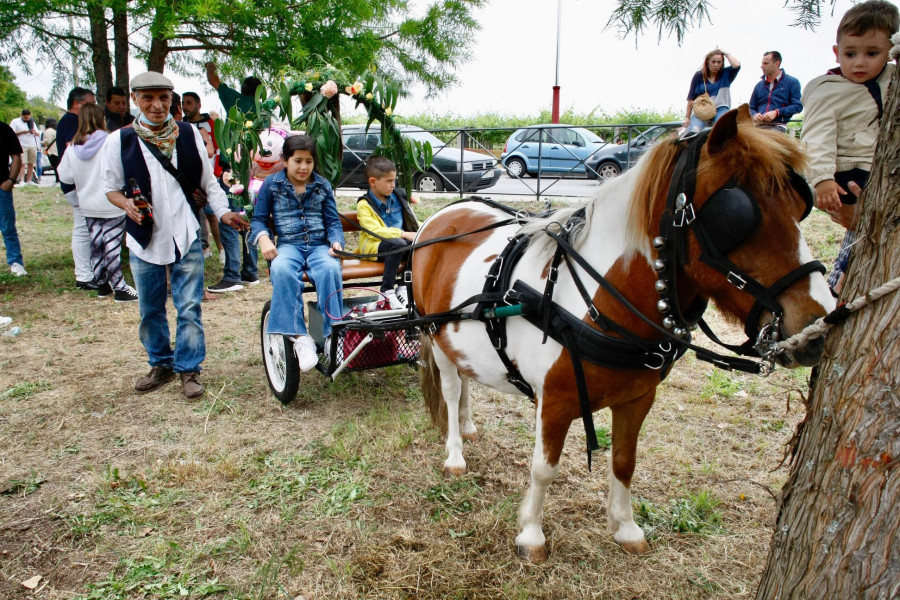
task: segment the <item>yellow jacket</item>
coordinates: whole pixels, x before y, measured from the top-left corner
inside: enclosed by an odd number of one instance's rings
[[[403,210],[404,229],[392,227],[387,227],[379,215],[372,207],[367,196],[362,196],[358,199],[357,210],[357,218],[362,230],[359,234],[359,254],[374,254],[378,252],[378,247],[383,238],[390,239],[399,238],[404,231],[415,231],[419,228],[406,197],[405,191],[396,187],[395,192]],[[374,257],[366,260],[376,260]]]

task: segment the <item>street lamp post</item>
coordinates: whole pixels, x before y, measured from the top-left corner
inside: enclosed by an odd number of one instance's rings
[[[560,97],[559,74],[560,37],[561,25],[561,4],[562,0],[558,0],[557,31],[556,62],[555,83],[553,87],[552,109],[551,118],[551,123],[559,123],[559,103]]]

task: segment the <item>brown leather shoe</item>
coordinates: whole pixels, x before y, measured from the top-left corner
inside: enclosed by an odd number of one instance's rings
[[[163,366],[157,366],[151,368],[150,372],[144,377],[135,382],[134,390],[140,393],[145,393],[153,391],[157,389],[174,378],[175,374],[171,368]]]
[[[183,390],[183,394],[186,398],[191,399],[201,396],[205,391],[203,386],[199,380],[199,373],[196,372],[180,373]]]

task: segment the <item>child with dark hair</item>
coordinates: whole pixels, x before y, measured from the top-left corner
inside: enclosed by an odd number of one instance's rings
[[[896,6],[883,0],[868,0],[853,7],[844,16],[839,24],[834,54],[840,66],[809,82],[803,92],[804,120],[801,138],[806,144],[810,163],[807,172],[808,181],[815,189],[817,207],[828,212],[835,221],[847,227],[852,223],[858,191],[865,187],[872,164],[885,99],[894,68],[890,61],[891,37],[900,27],[900,15]],[[840,291],[854,237],[848,230],[828,282],[836,293]]]
[[[293,135],[285,140],[282,153],[285,169],[266,178],[257,196],[248,243],[259,248],[270,263],[270,275],[273,291],[266,333],[294,337],[294,348],[301,370],[308,371],[318,363],[315,342],[308,332],[303,318],[302,277],[304,270],[316,286],[319,309],[323,316],[327,351],[332,317],[340,316],[342,311],[341,281],[342,275],[340,262],[335,252],[342,250],[345,242],[343,231],[330,183],[316,172],[317,159],[315,141],[307,135]],[[274,221],[274,233],[268,229],[269,219]],[[272,240],[277,235],[277,246]]]
[[[365,173],[369,186],[368,193],[358,199],[357,216],[361,227],[360,238],[360,253],[365,254],[385,253],[386,256],[371,260],[383,261],[385,265],[381,287],[381,291],[388,300],[392,309],[405,308],[408,300],[406,285],[401,285],[394,289],[397,273],[401,263],[409,258],[409,252],[393,252],[407,247],[415,240],[418,223],[409,205],[405,190],[396,187],[396,167],[392,161],[382,156],[373,156],[366,162]]]

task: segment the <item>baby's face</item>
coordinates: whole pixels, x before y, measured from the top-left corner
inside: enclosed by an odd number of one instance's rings
[[[888,62],[891,45],[888,35],[884,31],[872,29],[858,36],[844,34],[833,48],[837,61],[840,65],[843,76],[854,83],[863,83],[876,77]]]

